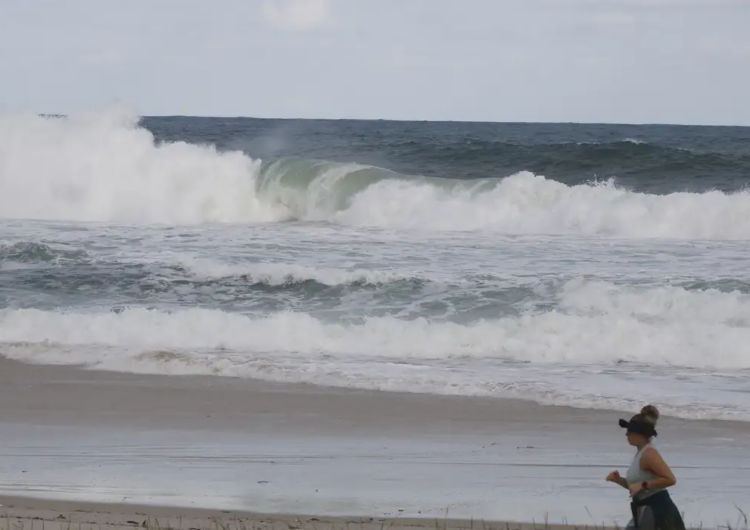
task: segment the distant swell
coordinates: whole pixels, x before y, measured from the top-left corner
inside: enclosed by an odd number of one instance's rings
[[[599,142],[541,143],[527,144],[504,141],[473,140],[446,146],[434,146],[411,142],[389,146],[400,151],[402,157],[408,160],[432,160],[437,164],[453,164],[463,161],[467,167],[494,163],[511,172],[526,170],[536,173],[543,173],[553,169],[563,174],[579,173],[604,167],[614,167],[626,172],[631,168],[647,169],[655,175],[677,175],[681,172],[715,174],[742,174],[750,164],[750,156],[743,153],[726,153],[685,149],[654,144],[633,139],[625,139]],[[471,177],[470,173],[460,177]]]
[[[85,114],[66,118],[48,118],[26,115],[0,117],[0,216],[7,219],[31,219],[120,223],[164,223],[168,224],[305,222],[316,221],[363,227],[385,227],[431,231],[489,231],[505,234],[568,234],[629,238],[730,239],[750,239],[750,192],[725,193],[718,191],[656,195],[632,192],[617,186],[615,179],[571,186],[525,171],[503,178],[464,180],[404,175],[366,165],[290,159],[264,165],[239,152],[220,152],[214,147],[175,142],[156,143],[152,134],[138,125],[138,117],[113,109],[107,112]],[[624,140],[614,144],[553,147],[566,153],[579,151],[584,159],[626,152],[664,158],[666,151],[653,154],[659,147]],[[721,169],[721,162],[674,149],[668,152],[673,165],[703,161],[707,168]],[[466,149],[467,164],[473,149]],[[533,156],[546,157],[544,149]]]

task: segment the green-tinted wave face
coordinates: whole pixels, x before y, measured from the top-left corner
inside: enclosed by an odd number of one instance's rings
[[[495,188],[502,179],[494,178],[467,180],[404,174],[378,167],[366,165],[291,157],[264,164],[257,180],[258,195],[261,199],[284,206],[289,212],[289,218],[297,220],[330,220],[331,216],[352,207],[352,200],[358,195],[379,184],[388,184],[394,188],[414,186],[424,186],[446,194],[457,193],[478,193]]]
[[[383,169],[364,165],[297,158],[285,158],[263,166],[258,181],[258,194],[265,200],[276,201],[289,209],[292,217],[296,219],[325,219],[326,215],[347,208],[353,196],[375,183],[387,179],[408,179],[409,177]]]

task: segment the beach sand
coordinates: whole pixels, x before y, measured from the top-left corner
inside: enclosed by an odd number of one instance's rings
[[[139,528],[161,529],[270,530],[440,530],[539,529],[558,530],[578,528],[572,525],[533,523],[490,522],[445,518],[341,517],[311,516],[288,514],[258,514],[249,512],[135,505],[40,500],[14,497],[0,497],[0,530],[31,530],[35,528],[47,530],[119,530]]]
[[[183,528],[205,528],[212,516],[244,517],[246,527],[275,522],[283,527],[337,528],[434,527],[437,520],[453,528],[525,522],[537,524],[569,522],[577,526],[625,525],[629,512],[627,492],[603,480],[611,469],[625,470],[633,454],[616,422],[630,413],[542,406],[521,401],[349,390],[205,376],[178,377],[89,371],[74,367],[34,366],[0,359],[0,490],[2,510],[11,523],[45,521],[45,530],[86,522],[101,528],[141,524],[150,516],[176,521],[182,515]],[[695,421],[662,418],[659,444],[679,479],[673,495],[690,523],[706,528],[742,522],[737,507],[750,509],[750,425],[741,422]]]

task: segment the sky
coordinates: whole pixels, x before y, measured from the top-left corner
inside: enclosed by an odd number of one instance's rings
[[[750,0],[109,0],[1,0],[0,11],[0,112],[69,113],[90,110],[116,102],[142,115],[247,116],[281,118],[346,118],[365,119],[750,125]]]

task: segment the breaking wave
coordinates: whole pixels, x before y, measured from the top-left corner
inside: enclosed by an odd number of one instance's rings
[[[418,318],[407,320],[384,316],[342,322],[328,321],[304,313],[282,312],[253,316],[199,308],[171,311],[137,308],[113,312],[77,312],[7,309],[0,311],[0,355],[28,362],[85,365],[96,369],[173,374],[210,374],[383,390],[526,398],[554,404],[594,405],[560,387],[544,383],[537,368],[547,367],[546,375],[562,370],[568,377],[580,369],[604,381],[615,370],[682,373],[684,377],[708,377],[709,372],[744,385],[750,365],[746,344],[750,341],[750,296],[739,292],[689,291],[676,287],[640,289],[578,279],[567,283],[561,291],[557,309],[464,324]],[[699,411],[678,407],[678,402],[671,403],[676,414],[698,417],[732,417],[750,419],[750,408],[712,410],[707,400]],[[610,388],[599,389],[597,407],[627,402],[630,384],[626,378]],[[669,395],[661,401],[670,406]]]
[[[469,180],[404,175],[372,166],[302,159],[285,159],[264,163],[238,151],[222,152],[211,145],[199,145],[182,142],[156,142],[151,132],[140,126],[138,116],[114,108],[105,112],[87,113],[63,118],[31,115],[0,116],[0,218],[57,220],[81,222],[179,224],[305,222],[318,221],[365,227],[384,227],[430,231],[483,230],[506,234],[567,234],[627,238],[750,239],[750,193],[711,191],[699,193],[677,192],[665,195],[640,194],[617,186],[615,179],[570,186],[524,170],[509,176]],[[647,145],[621,142],[629,149],[652,149]]]

